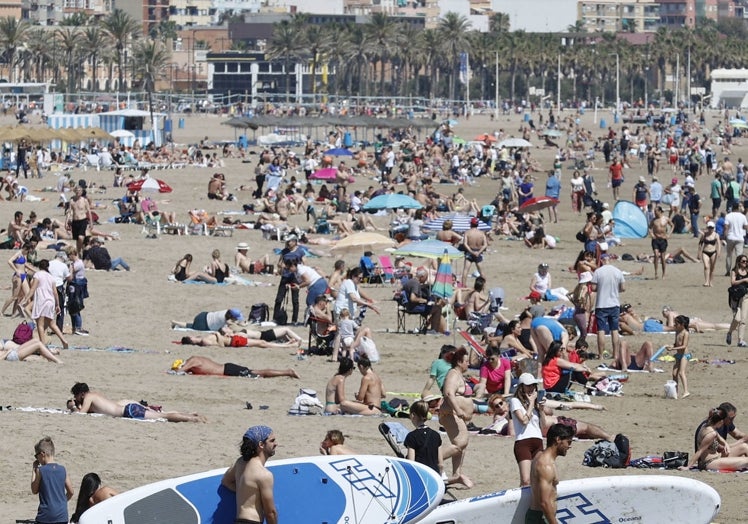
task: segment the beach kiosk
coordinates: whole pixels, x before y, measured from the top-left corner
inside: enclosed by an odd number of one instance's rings
[[[144,148],[149,142],[153,141],[157,147],[163,145],[163,129],[164,119],[166,114],[153,112],[153,122],[150,122],[151,117],[151,113],[147,111],[135,109],[123,109],[115,111],[99,113],[99,126],[106,131],[110,133],[120,130],[129,131],[134,136],[121,136],[120,141],[123,145],[130,146],[138,139]]]

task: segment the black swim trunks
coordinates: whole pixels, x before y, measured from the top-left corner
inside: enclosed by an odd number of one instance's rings
[[[666,253],[668,245],[667,239],[659,238],[654,238],[651,240],[651,244],[653,251],[658,251],[662,254]]]
[[[268,329],[270,330],[265,330],[261,332],[261,335],[260,339],[267,342],[272,342],[276,341],[278,337],[276,335],[273,329]]]
[[[525,516],[525,524],[547,524],[547,521],[544,516],[542,511],[538,510],[528,509]]]
[[[224,364],[224,369],[223,373],[225,376],[248,377],[252,376],[256,377],[249,368],[235,364],[231,363]]]
[[[79,220],[71,220],[71,230],[72,236],[74,240],[80,237],[85,237],[88,225],[88,219],[81,219]]]
[[[136,403],[130,403],[125,406],[123,413],[123,418],[138,419],[144,419],[145,417],[146,408],[140,404]]]
[[[263,524],[257,521],[239,518],[235,518],[234,524]]]

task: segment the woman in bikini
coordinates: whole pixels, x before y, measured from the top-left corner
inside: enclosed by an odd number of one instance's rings
[[[502,349],[514,349],[517,353],[517,358],[533,358],[535,351],[534,343],[531,338],[529,339],[530,347],[526,346],[521,339],[522,327],[518,320],[511,320],[503,331],[503,337],[500,342],[498,347]]]
[[[217,280],[212,276],[203,272],[190,272],[190,267],[194,257],[188,253],[183,256],[176,264],[172,272],[178,282],[182,282],[190,280],[206,282],[207,283],[216,283]]]
[[[11,296],[4,304],[2,308],[2,313],[4,316],[8,306],[13,305],[11,315],[21,316],[28,319],[30,315],[28,311],[20,306],[20,302],[27,293],[29,289],[29,273],[33,273],[34,271],[29,262],[29,253],[33,250],[33,246],[30,242],[26,242],[7,262],[13,271],[12,284],[12,292]]]
[[[33,355],[38,355],[49,361],[59,364],[64,363],[57,356],[61,352],[55,348],[49,348],[37,339],[32,339],[20,345],[10,340],[4,340],[0,346],[0,360],[13,361],[23,361]]]
[[[696,439],[698,449],[691,458],[687,466],[678,469],[687,470],[696,465],[701,470],[728,470],[735,471],[748,468],[748,456],[730,456],[730,448],[726,441],[719,435],[718,430],[724,425],[728,415],[726,411],[718,407],[711,410],[706,424],[698,433]]]
[[[472,480],[461,472],[469,436],[467,424],[471,419],[474,409],[472,400],[466,396],[473,392],[468,391],[464,376],[469,366],[469,356],[467,350],[463,347],[451,354],[449,360],[452,367],[446,375],[442,389],[443,401],[439,413],[439,419],[446,431],[451,444],[444,448],[443,459],[452,458],[452,476],[448,479],[448,484],[461,483],[469,489],[473,486]]]
[[[681,393],[679,398],[686,398],[691,395],[689,394],[686,373],[688,361],[692,355],[688,352],[689,332],[689,318],[683,315],[678,315],[674,320],[676,332],[674,344],[666,346],[667,351],[676,351],[675,360],[672,372],[672,378],[676,383],[681,382],[677,390]]]
[[[697,257],[701,259],[704,266],[704,287],[711,287],[714,272],[717,260],[719,257],[721,249],[721,241],[719,236],[715,231],[715,223],[711,221],[707,223],[707,229],[702,235],[699,241],[698,253]]]
[[[326,387],[325,402],[325,413],[335,415],[343,414],[344,412],[351,413],[351,411],[344,411],[344,406],[348,407],[354,402],[346,401],[345,396],[345,379],[352,375],[354,368],[353,360],[347,357],[341,357],[337,373],[329,380]],[[364,408],[368,408],[362,404],[360,404]]]

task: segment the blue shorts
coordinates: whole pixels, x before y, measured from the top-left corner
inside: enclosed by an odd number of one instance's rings
[[[598,331],[602,331],[608,333],[619,330],[620,306],[614,306],[616,307],[599,308],[595,309],[595,313]]]
[[[145,417],[146,408],[140,404],[134,403],[130,403],[125,406],[123,414],[123,418],[138,419],[144,419]]]

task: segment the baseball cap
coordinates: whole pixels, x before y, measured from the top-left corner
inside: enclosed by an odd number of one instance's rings
[[[529,373],[522,373],[518,379],[518,383],[522,385],[536,385],[541,383],[542,381],[538,379]]]
[[[473,217],[470,222],[471,227],[477,227],[479,224],[479,220],[477,217]]]
[[[707,228],[715,228],[715,223],[713,221],[709,221],[708,223],[707,221]]]
[[[645,183],[646,181],[645,177],[644,176],[640,176],[639,179],[640,182]]]
[[[238,321],[243,321],[244,317],[240,309],[236,308],[233,308],[229,309],[229,313],[233,316],[232,317]]]

